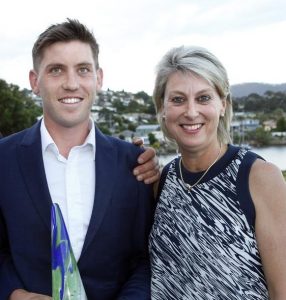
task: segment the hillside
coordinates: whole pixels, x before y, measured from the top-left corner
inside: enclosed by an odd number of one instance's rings
[[[285,92],[286,90],[286,83],[278,84],[258,83],[252,82],[254,83],[245,83],[233,85],[231,87],[232,96],[235,97],[242,97],[247,96],[253,93],[260,94],[258,95],[263,95],[266,91],[279,92]]]

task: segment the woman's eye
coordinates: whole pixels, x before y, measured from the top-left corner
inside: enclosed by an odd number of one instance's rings
[[[207,102],[212,98],[208,95],[202,95],[197,98],[198,102],[205,103],[203,102]]]
[[[174,103],[178,104],[184,102],[184,98],[179,96],[178,96],[171,98],[171,101]]]

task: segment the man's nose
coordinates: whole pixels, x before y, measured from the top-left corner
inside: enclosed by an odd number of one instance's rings
[[[63,88],[69,90],[75,90],[79,88],[79,83],[78,76],[75,71],[71,71],[67,72],[63,85]]]

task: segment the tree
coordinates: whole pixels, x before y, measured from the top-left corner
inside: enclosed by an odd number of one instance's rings
[[[277,120],[276,125],[276,131],[281,132],[282,132],[286,131],[286,121],[284,117],[281,117]]]
[[[260,146],[264,146],[269,145],[271,138],[271,133],[267,131],[263,131],[265,130],[261,127],[258,127],[255,131],[249,132],[248,135],[254,140],[256,144]]]
[[[141,112],[142,110],[142,105],[138,104],[135,100],[132,100],[129,102],[128,109],[131,112]]]
[[[141,91],[139,92],[134,95],[136,99],[142,98],[146,102],[150,101],[150,98],[152,102],[152,98],[146,93],[147,92]]]
[[[148,134],[148,137],[150,145],[152,145],[158,141],[153,133],[152,132]]]
[[[0,79],[0,132],[5,136],[6,136],[31,126],[36,122],[38,116],[42,115],[42,109],[34,103],[30,96],[28,96],[26,90],[20,90],[18,86],[11,84],[7,84],[4,80]]]

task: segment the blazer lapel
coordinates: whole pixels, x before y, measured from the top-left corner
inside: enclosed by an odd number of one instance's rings
[[[111,143],[106,136],[104,136],[96,127],[96,155],[95,164],[96,176],[95,195],[93,209],[90,222],[87,233],[82,252],[83,253],[90,243],[98,230],[110,203],[112,196],[113,188],[115,180],[116,173],[117,155],[117,150]]]
[[[45,174],[43,161],[42,154],[41,144],[40,129],[40,122],[37,122],[32,128],[28,129],[22,141],[18,146],[17,150],[18,154],[18,160],[23,179],[26,185],[33,204],[46,225],[49,229],[51,228],[50,221],[50,213],[52,201],[49,192]]]

